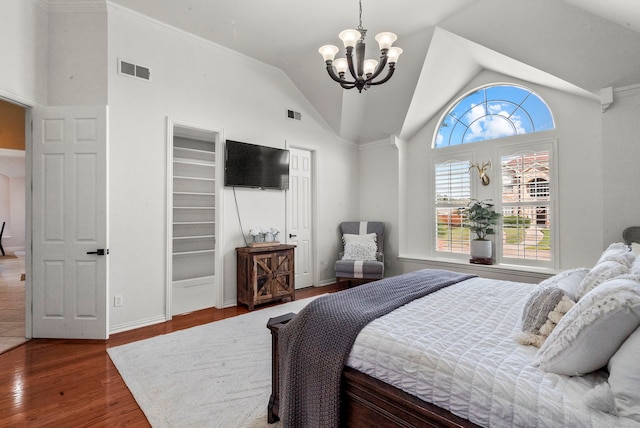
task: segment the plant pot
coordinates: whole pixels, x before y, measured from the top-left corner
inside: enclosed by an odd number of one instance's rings
[[[470,255],[472,259],[492,259],[492,241],[488,240],[472,240],[470,243]]]

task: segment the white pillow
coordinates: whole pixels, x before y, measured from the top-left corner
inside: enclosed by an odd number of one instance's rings
[[[640,277],[622,276],[601,284],[586,295],[563,317],[536,354],[533,364],[548,372],[573,376],[588,373],[605,366],[611,357],[625,340],[640,324]]]
[[[365,243],[370,242],[377,243],[377,237],[376,233],[370,233],[368,234],[343,234],[343,242],[345,245],[350,242],[363,242]]]
[[[614,397],[616,410],[618,415],[627,417],[640,422],[640,366],[639,362],[640,356],[640,326],[626,340],[612,357],[609,361],[608,368],[610,374],[608,381],[609,385]]]
[[[371,242],[347,242],[345,246],[344,256],[343,254],[342,260],[369,261],[376,261],[376,244]]]
[[[576,301],[575,294],[580,284],[590,270],[591,269],[582,267],[580,268],[570,269],[561,272],[540,282],[539,287],[554,285],[564,291],[565,294],[572,300]]]
[[[605,261],[615,261],[619,263],[624,264],[630,267],[633,262],[635,261],[636,257],[635,253],[632,252],[627,244],[623,243],[612,243],[602,254],[598,261],[597,261],[596,265]]]
[[[630,244],[630,248],[633,253],[637,255],[636,256],[640,255],[640,243],[633,242]]]
[[[575,293],[575,300],[578,301],[589,292],[604,282],[620,275],[627,274],[630,272],[629,266],[613,261],[605,261],[594,266],[586,275],[578,287]]]

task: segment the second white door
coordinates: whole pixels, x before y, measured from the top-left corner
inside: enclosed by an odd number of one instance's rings
[[[295,289],[313,286],[313,256],[312,233],[313,216],[312,207],[312,153],[306,150],[290,148],[290,186],[287,197],[287,243],[296,245],[295,254]]]

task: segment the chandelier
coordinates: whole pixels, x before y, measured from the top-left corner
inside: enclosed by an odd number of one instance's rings
[[[401,48],[391,46],[397,37],[394,33],[384,32],[377,34],[375,38],[379,45],[381,55],[379,61],[372,59],[365,59],[365,38],[367,30],[362,27],[362,1],[359,0],[359,24],[356,30],[350,29],[342,31],[339,35],[346,49],[346,58],[333,59],[340,49],[333,45],[323,45],[319,50],[326,64],[327,72],[332,79],[340,84],[342,88],[347,89],[357,88],[361,92],[374,85],[379,85],[388,81],[392,76],[395,70],[395,65],[399,56],[403,52]],[[373,80],[381,74],[387,64],[389,65],[386,77],[374,82]],[[348,69],[351,78],[344,78]],[[353,54],[354,48],[356,57],[354,62]]]

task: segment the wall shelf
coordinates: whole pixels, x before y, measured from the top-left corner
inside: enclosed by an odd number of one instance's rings
[[[173,285],[182,287],[199,285],[213,280],[215,273],[215,247],[216,243],[215,228],[216,182],[215,178],[216,166],[215,145],[181,138],[173,138],[173,190],[172,257],[173,261],[172,274]]]

